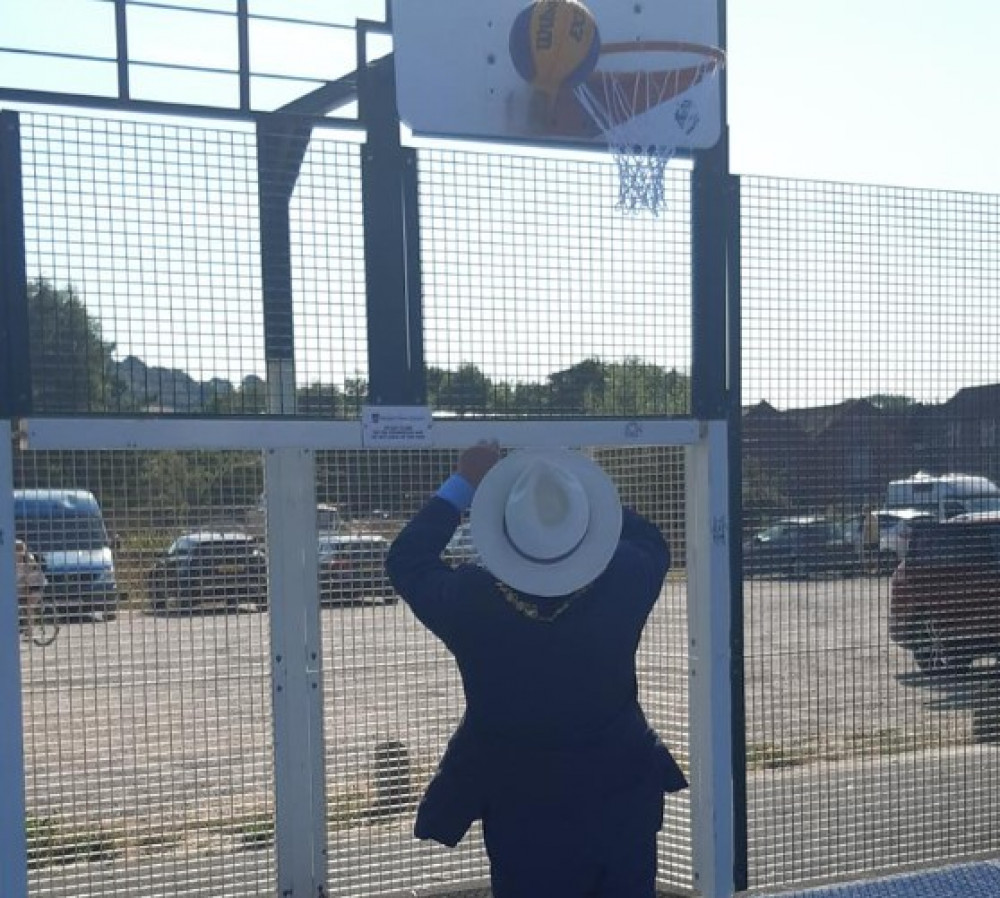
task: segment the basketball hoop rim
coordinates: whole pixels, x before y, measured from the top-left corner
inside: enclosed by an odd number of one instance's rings
[[[632,41],[601,43],[599,58],[608,55],[624,54],[632,52],[639,53],[652,53],[685,52],[702,56],[714,63],[717,68],[724,67],[726,58],[725,51],[718,47],[687,41],[663,40],[641,40]]]

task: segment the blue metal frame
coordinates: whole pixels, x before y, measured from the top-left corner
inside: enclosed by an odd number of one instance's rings
[[[19,115],[12,111],[0,111],[0,419],[24,416],[31,412],[31,391],[25,250]]]
[[[692,416],[705,420],[719,420],[727,417],[729,382],[727,319],[728,264],[727,256],[730,209],[726,197],[728,182],[728,132],[724,129],[723,136],[715,147],[697,155],[691,181],[692,302]]]
[[[696,154],[691,184],[692,296],[692,416],[702,420],[727,420],[729,441],[730,653],[732,668],[732,739],[734,887],[745,891],[748,881],[747,805],[742,565],[741,337],[740,264],[740,209],[739,180],[730,173],[727,92],[727,71],[720,72],[722,136],[714,148]],[[726,0],[717,0],[720,48],[727,48]]]
[[[362,180],[367,302],[369,376],[368,401],[379,405],[418,405],[426,403],[426,383],[423,352],[417,170],[415,150],[401,145],[393,58],[386,57],[370,67],[364,64],[367,29],[359,22],[359,111],[368,136],[362,152]]]
[[[236,74],[239,86],[238,109],[190,106],[181,104],[135,101],[132,97],[130,77],[132,63],[129,45],[128,10],[130,0],[105,0],[114,6],[114,54],[110,55],[59,52],[13,46],[0,48],[3,53],[25,55],[40,58],[73,60],[114,65],[116,74],[116,92],[113,97],[39,90],[29,90],[0,87],[0,98],[18,102],[80,106],[93,106],[123,109],[168,112],[183,114],[230,116],[235,112],[244,118],[255,113],[251,105],[251,59],[249,33],[251,19],[270,19],[275,17],[251,13],[249,0],[235,0],[235,9],[231,11],[192,7],[177,7],[186,11],[236,18],[237,64],[235,70],[163,63],[140,63],[170,69]],[[302,99],[307,107],[315,109],[317,105],[312,94],[321,93],[339,82],[333,82],[322,86]],[[353,26],[315,22],[304,23],[348,30]],[[387,2],[383,9],[388,23],[371,23],[388,32],[389,11]]]
[[[691,185],[692,292],[692,416],[700,420],[724,420],[728,421],[730,584],[730,655],[732,664],[731,721],[732,742],[734,886],[740,891],[748,887],[745,722],[742,569],[741,434],[739,238],[739,203],[738,180],[729,173],[728,129],[724,127],[723,137],[715,147],[696,156]]]
[[[733,733],[732,748],[734,816],[734,886],[741,891],[748,889],[748,864],[745,671],[743,569],[742,548],[743,535],[742,470],[742,361],[741,273],[740,182],[738,176],[730,176],[727,196],[730,208],[728,237],[727,268],[729,279],[728,306],[728,333],[729,381],[728,416],[730,508],[730,552],[731,636],[730,649],[733,675],[731,704]]]
[[[294,363],[294,317],[292,284],[290,202],[311,135],[311,127],[295,118],[275,114],[259,122],[257,128],[258,199],[260,214],[261,266],[265,357],[268,363],[268,376],[273,376],[271,362]],[[282,408],[269,411],[285,414],[294,414],[294,408]],[[279,395],[279,391],[272,390],[272,395]]]
[[[125,100],[130,99],[127,12],[127,0],[115,0],[115,28],[117,81],[119,98]]]

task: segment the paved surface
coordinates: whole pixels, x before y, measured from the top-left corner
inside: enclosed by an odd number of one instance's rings
[[[253,612],[165,618],[129,612],[109,623],[67,625],[50,648],[23,647],[29,809],[37,853],[33,896],[273,895],[275,878],[271,825],[274,811],[267,614]],[[886,632],[887,580],[856,578],[813,582],[753,580],[746,584],[746,663],[751,879],[758,886],[852,875],[1000,848],[1000,761],[996,744],[976,739],[997,717],[995,670],[980,670],[958,682],[933,681],[915,672],[907,655],[889,644]],[[377,744],[398,741],[405,746],[414,793],[399,800],[408,805],[433,766],[461,708],[460,683],[446,651],[423,632],[404,606],[368,606],[322,611],[331,894],[348,898],[415,893],[484,879],[487,866],[475,838],[454,853],[411,840],[409,812],[374,818],[368,813],[378,799],[372,766]],[[643,698],[652,720],[688,763],[684,583],[670,583],[651,620],[640,657]],[[691,880],[687,799],[670,799],[660,863],[667,883],[684,885]]]
[[[775,898],[993,898],[1000,895],[1000,864],[986,862],[975,864],[949,867],[944,869],[883,878],[860,884],[849,884],[794,893],[776,893]]]

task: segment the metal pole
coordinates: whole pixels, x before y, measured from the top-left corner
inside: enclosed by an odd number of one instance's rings
[[[696,155],[691,188],[692,280],[692,414],[708,428],[705,447],[689,450],[691,517],[689,539],[692,555],[689,627],[692,644],[692,758],[696,770],[693,802],[696,886],[708,898],[725,898],[746,887],[747,875],[744,662],[740,536],[742,528],[740,423],[741,419],[738,182],[730,176],[726,72],[720,72],[721,137],[715,146]],[[719,46],[726,50],[726,0],[716,0]]]
[[[25,772],[24,768],[20,647],[16,593],[16,570],[14,546],[12,423],[6,419],[0,426],[0,598],[0,728],[0,818],[0,894],[6,898],[27,898],[27,862]]]
[[[292,447],[267,450],[264,459],[269,612],[271,629],[276,824],[275,846],[279,896],[327,895],[326,797],[325,792],[320,659],[315,459],[313,450]],[[268,389],[267,410],[270,415],[295,415],[296,408],[293,295],[292,290],[290,202],[311,134],[311,125],[292,116],[272,113],[257,124],[265,346]]]
[[[729,244],[731,206],[727,199],[729,176],[729,137],[727,103],[727,72],[724,67],[718,76],[720,96],[721,135],[715,146],[696,154],[691,184],[692,286],[692,413],[696,418],[721,420],[728,416],[727,390],[731,375],[727,364],[730,360],[727,351],[727,251]],[[727,45],[726,22],[726,0],[716,0],[719,47],[725,51]]]
[[[265,454],[266,525],[271,633],[276,822],[275,841],[279,896],[322,896],[328,894],[322,686],[318,581],[318,549],[315,486],[315,452],[305,449],[274,449]]]
[[[729,572],[729,546],[728,435],[725,421],[702,422],[702,441],[687,450],[688,499],[687,550],[691,758],[692,818],[695,889],[705,898],[730,898],[734,893],[734,822],[733,811],[731,678]]]
[[[261,119],[257,125],[258,175],[265,356],[267,368],[268,401],[267,410],[270,415],[292,415],[296,412],[293,302],[292,289],[290,202],[311,134],[311,125],[297,117],[274,113]]]
[[[730,590],[732,682],[732,744],[734,843],[734,882],[737,892],[748,889],[748,867],[745,674],[743,566],[742,559],[743,517],[742,488],[742,381],[741,276],[740,183],[738,177],[731,175],[728,196],[731,210],[727,257],[729,277],[728,307],[729,359],[729,395],[728,412],[730,512]]]
[[[362,157],[363,212],[366,270],[369,374],[369,402],[382,405],[423,404],[426,400],[422,330],[417,170],[415,150],[401,146],[399,117],[396,102],[394,62],[370,67],[365,62],[364,31],[359,28],[359,114],[368,134]]]
[[[24,215],[19,117],[17,112],[3,110],[0,114],[0,418],[15,418],[28,414],[31,409],[31,390],[27,300],[27,280],[25,264]]]
[[[702,420],[722,420],[728,415],[728,392],[730,372],[728,368],[727,300],[728,286],[727,254],[729,241],[731,205],[727,198],[729,182],[727,134],[725,128],[718,145],[696,156],[691,186],[692,294],[692,415]]]
[[[250,69],[249,11],[249,0],[237,0],[236,10],[237,20],[238,52],[239,110],[249,112],[251,108]]]
[[[19,619],[14,548],[15,530],[13,503],[13,461],[14,417],[30,411],[30,368],[28,351],[27,290],[26,280],[19,119],[16,112],[0,111],[0,354],[0,536],[0,796],[0,897],[27,898],[27,841]]]
[[[128,0],[115,0],[115,22],[118,99],[127,101],[130,97],[130,81],[128,39],[127,10]]]

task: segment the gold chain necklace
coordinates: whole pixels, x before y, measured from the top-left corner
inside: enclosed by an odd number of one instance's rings
[[[522,615],[534,621],[543,622],[552,622],[557,618],[579,597],[590,589],[590,584],[574,592],[548,613],[543,613],[535,603],[522,599],[517,591],[499,580],[495,583],[506,601],[516,609]]]

